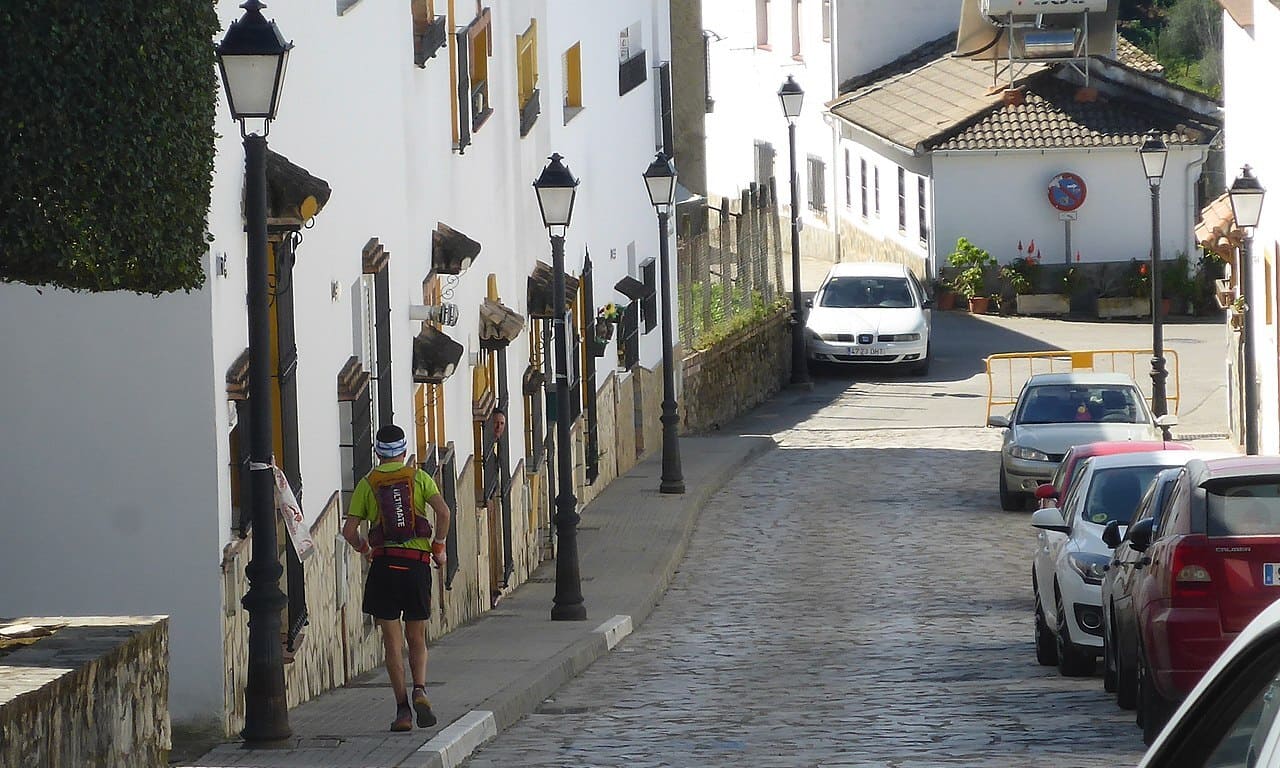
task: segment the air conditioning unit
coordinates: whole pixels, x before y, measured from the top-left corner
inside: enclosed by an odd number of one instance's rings
[[[1021,16],[1062,14],[1101,13],[1107,10],[1108,0],[979,0],[979,9],[984,16],[1006,16],[1010,14]]]

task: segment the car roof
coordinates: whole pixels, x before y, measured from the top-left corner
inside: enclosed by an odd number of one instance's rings
[[[1135,382],[1128,374],[1111,372],[1095,372],[1048,373],[1034,374],[1026,382],[1027,387],[1042,385],[1065,384],[1123,384],[1136,386]]]
[[[1187,464],[1193,475],[1195,485],[1199,485],[1207,480],[1219,478],[1280,475],[1280,457],[1270,456],[1226,456],[1228,457],[1212,458]]]
[[[1184,443],[1169,441],[1101,441],[1097,442],[1077,445],[1071,449],[1073,457],[1078,460],[1094,456],[1101,456],[1117,454],[1167,450],[1186,451],[1193,450],[1193,446]]]
[[[832,266],[828,272],[827,279],[835,277],[862,276],[883,276],[906,277],[910,270],[904,265],[892,262],[842,262]]]
[[[1091,460],[1094,470],[1124,467],[1151,466],[1181,467],[1193,458],[1183,451],[1165,451],[1157,450],[1150,451],[1093,456]],[[1216,454],[1204,454],[1211,457]]]

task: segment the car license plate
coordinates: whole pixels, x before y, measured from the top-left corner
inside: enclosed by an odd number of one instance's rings
[[[1280,563],[1264,563],[1262,567],[1263,575],[1263,586],[1280,586]]]
[[[864,347],[866,346],[856,346],[849,349],[849,354],[856,356],[883,356],[887,354],[887,348],[882,346]]]

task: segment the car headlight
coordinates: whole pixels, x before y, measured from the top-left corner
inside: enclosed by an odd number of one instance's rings
[[[919,341],[922,335],[918,333],[907,333],[905,334],[883,334],[878,337],[879,341],[884,342],[904,342]]]
[[[1049,456],[1044,452],[1031,448],[1020,446],[1013,446],[1009,452],[1011,457],[1019,459],[1035,461],[1050,461]]]
[[[1069,553],[1068,558],[1068,564],[1081,576],[1085,583],[1099,585],[1101,584],[1109,563],[1109,557],[1090,553]]]

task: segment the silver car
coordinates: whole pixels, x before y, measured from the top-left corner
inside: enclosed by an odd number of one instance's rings
[[[1005,428],[999,475],[1000,506],[1006,510],[1023,509],[1038,486],[1049,481],[1065,453],[1074,445],[1103,441],[1161,440],[1163,428],[1176,424],[1176,417],[1169,415],[1155,419],[1148,409],[1143,395],[1131,377],[1122,373],[1077,372],[1036,374],[1030,377],[1021,391],[1010,416],[992,415],[987,426]]]

